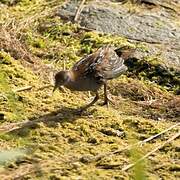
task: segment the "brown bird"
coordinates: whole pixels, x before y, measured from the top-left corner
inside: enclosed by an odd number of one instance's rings
[[[61,86],[63,86],[73,91],[91,91],[96,93],[95,97],[92,102],[85,106],[81,108],[81,110],[85,110],[86,109],[95,103],[99,98],[99,96],[98,91],[103,84],[104,88],[104,101],[103,105],[108,105],[109,99],[107,95],[107,81],[117,77],[127,70],[127,68],[124,64],[124,60],[128,59],[131,55],[133,51],[127,47],[120,48],[116,50],[115,50],[111,47],[108,45],[103,47],[102,47],[95,52],[83,58],[79,61],[75,63],[73,67],[70,70],[66,71],[61,71],[55,74],[55,84],[53,92],[58,88],[62,89],[61,88]]]

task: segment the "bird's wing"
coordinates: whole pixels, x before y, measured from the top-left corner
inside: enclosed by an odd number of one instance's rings
[[[84,57],[74,64],[74,65],[71,70],[73,71],[76,77],[82,77],[82,78],[84,77],[91,76],[95,74],[97,65],[102,61],[103,61],[104,48],[101,48],[99,49],[93,53]]]
[[[127,70],[127,68],[124,64],[124,58],[123,54],[119,57],[114,50],[114,49],[109,46],[105,46],[103,47],[102,47],[95,52],[83,58],[74,65],[72,69],[75,73],[74,73],[77,78],[81,77],[81,78],[90,76],[99,79],[97,80],[102,80],[111,79],[117,77],[125,71]]]
[[[124,57],[122,56],[119,57],[114,50],[110,47],[105,47],[103,56],[104,55],[100,64],[99,63],[96,67],[97,74],[99,74],[105,79],[110,79],[118,77],[121,74],[125,71],[127,70],[127,68],[124,64]]]

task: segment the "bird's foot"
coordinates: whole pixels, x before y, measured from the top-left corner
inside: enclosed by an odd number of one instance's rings
[[[115,104],[112,99],[111,100],[108,96],[107,98],[105,98],[104,102],[100,105],[102,106],[107,105],[105,106],[109,107],[109,104],[115,105]]]

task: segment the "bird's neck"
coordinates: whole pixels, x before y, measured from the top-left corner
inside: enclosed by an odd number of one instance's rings
[[[71,90],[79,90],[80,86],[79,81],[78,82],[76,78],[75,77],[75,73],[74,75],[73,71],[70,70],[66,73],[68,73],[68,77],[69,77],[65,84],[64,85],[65,87]]]
[[[67,70],[68,79],[66,83],[64,84],[67,85],[75,80],[75,78],[74,74],[70,69],[68,72]]]

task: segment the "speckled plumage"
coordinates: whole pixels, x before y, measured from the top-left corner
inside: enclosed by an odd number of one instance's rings
[[[126,52],[132,52],[126,49],[125,53],[124,55],[122,51],[120,56],[118,56],[116,52],[112,47],[108,46],[104,46],[99,49],[95,52],[83,58],[79,61],[75,63],[73,67],[68,71],[62,71],[58,72],[55,76],[55,90],[57,87],[64,86],[73,91],[73,90],[78,91],[92,91],[96,93],[96,96],[94,100],[88,105],[83,108],[84,109],[85,109],[95,103],[99,98],[98,91],[101,86],[104,85],[104,91],[105,99],[104,104],[108,104],[108,99],[106,91],[107,87],[107,81],[111,79],[116,78],[121,75],[121,74],[127,70],[127,68],[124,64],[124,60],[125,60],[129,57]]]

